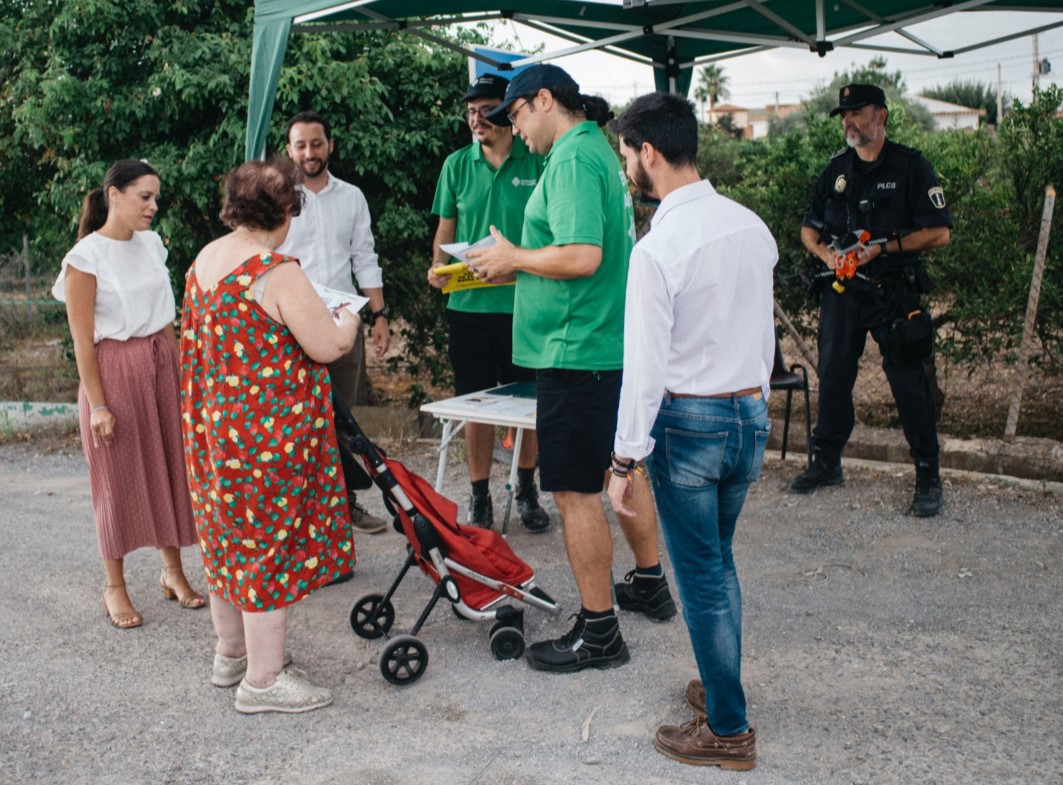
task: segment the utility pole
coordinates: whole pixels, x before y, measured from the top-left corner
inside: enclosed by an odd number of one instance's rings
[[[1035,91],[1039,87],[1040,65],[1040,60],[1038,50],[1038,36],[1036,33],[1032,35],[1032,51],[1033,57],[1032,80],[1032,86]]]
[[[997,111],[996,114],[996,128],[1000,129],[1003,118],[1003,101],[1002,86],[1001,67],[998,62],[997,69],[997,79],[996,102]]]

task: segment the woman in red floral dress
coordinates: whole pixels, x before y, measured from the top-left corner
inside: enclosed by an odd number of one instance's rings
[[[361,321],[344,310],[337,323],[317,295],[295,259],[275,253],[301,203],[289,162],[245,163],[227,175],[221,219],[234,230],[205,247],[188,273],[182,321],[182,420],[188,480],[210,594],[212,615],[218,638],[212,682],[222,687],[239,683],[235,705],[240,712],[308,711],[331,703],[331,693],[285,667],[286,608],[351,568],[354,558],[344,484],[333,423],[327,363],[351,348]]]

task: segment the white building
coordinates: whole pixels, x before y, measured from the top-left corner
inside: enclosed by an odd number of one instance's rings
[[[984,109],[977,109],[951,103],[928,97],[916,95],[907,95],[905,99],[923,105],[932,115],[937,130],[976,130],[979,126],[980,118],[986,113]]]

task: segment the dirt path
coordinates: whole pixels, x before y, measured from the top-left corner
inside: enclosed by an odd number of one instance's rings
[[[848,465],[846,486],[802,499],[782,490],[798,466],[770,458],[739,525],[735,551],[744,589],[744,682],[759,741],[759,767],[743,775],[684,766],[657,755],[650,740],[658,723],[686,720],[681,688],[696,673],[682,621],[659,625],[624,614],[621,621],[633,660],[618,670],[559,676],[532,671],[522,661],[498,662],[488,653],[487,625],[459,621],[444,607],[433,613],[421,636],[431,655],[425,678],[408,688],[390,687],[377,671],[378,645],[352,635],[346,617],[355,598],[386,588],[403,560],[405,541],[393,532],[359,539],[356,581],[316,594],[293,610],[289,645],[298,663],[335,691],[334,706],[305,716],[240,716],[232,709],[232,692],[209,685],[212,635],[208,612],[181,611],[158,593],[158,558],[140,551],[127,560],[131,593],[147,622],[139,631],[118,632],[105,623],[100,606],[101,571],[96,554],[87,480],[79,451],[61,442],[42,449],[40,442],[0,445],[0,500],[8,542],[0,552],[0,657],[0,784],[86,783],[359,783],[481,783],[490,785],[720,783],[772,785],[978,783],[982,785],[1063,782],[1063,588],[1063,496],[989,477],[947,474],[947,508],[939,519],[921,520],[900,515],[909,498],[910,470],[897,466]],[[573,612],[577,603],[559,529],[535,537],[516,527],[509,542],[537,571],[539,583]],[[397,627],[411,624],[430,592],[430,581],[411,574],[396,597]],[[419,473],[431,477],[436,453],[427,445],[392,446]],[[533,640],[568,628],[566,622],[528,611],[527,632]],[[448,492],[465,502],[463,468],[454,463]],[[617,575],[631,564],[617,536]],[[494,485],[499,510],[503,468],[497,464]],[[374,510],[383,510],[377,496],[365,496]]]

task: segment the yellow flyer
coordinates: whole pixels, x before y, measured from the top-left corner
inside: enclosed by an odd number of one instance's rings
[[[441,291],[445,293],[503,285],[514,285],[514,282],[499,284],[489,284],[478,279],[465,262],[459,262],[434,269],[436,275],[451,275],[450,279]]]
[[[465,255],[467,251],[490,247],[495,244],[494,238],[490,235],[473,244],[463,243],[446,244],[440,246],[444,252],[461,261],[435,269],[436,275],[451,275],[450,279],[443,289],[444,293],[496,286],[515,285],[513,281],[500,284],[489,284],[482,281],[469,269]]]

